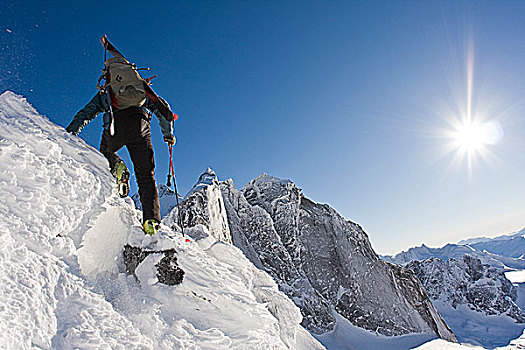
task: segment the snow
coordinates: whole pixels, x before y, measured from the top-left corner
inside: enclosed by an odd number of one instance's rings
[[[525,310],[525,283],[518,283],[514,285],[518,288],[518,290],[517,295],[518,293],[518,298],[516,302],[517,305],[523,310]]]
[[[485,348],[468,344],[456,344],[445,341],[441,339],[437,339],[426,343],[421,346],[413,349],[422,350],[480,350]],[[502,350],[525,349],[525,331],[520,337],[510,342],[510,344],[506,346],[500,347],[495,348],[495,350]]]
[[[524,283],[525,281],[525,270],[517,270],[513,271],[509,271],[505,273],[506,278],[510,280],[511,282],[516,283]]]
[[[426,343],[421,346],[413,349],[422,350],[471,350],[484,349],[484,348],[477,346],[466,344],[459,344],[451,343],[441,339],[437,339],[430,342]]]
[[[471,310],[465,305],[460,305],[455,309],[446,303],[436,301],[433,303],[461,342],[491,348],[500,347],[508,345],[510,340],[517,338],[522,334],[525,329],[525,324],[519,324],[509,317],[505,315],[496,315],[498,316],[486,315]]]
[[[239,250],[232,245],[216,241],[201,226],[190,230],[195,239],[189,239],[163,225],[161,234],[153,237],[145,236],[140,227],[140,212],[135,209],[130,198],[119,199],[105,159],[94,149],[37,113],[22,97],[8,91],[0,96],[0,214],[0,260],[0,348],[11,349],[228,349],[322,349],[321,345],[300,326],[301,314],[270,277],[250,263]],[[176,287],[159,284],[153,269],[161,254],[150,254],[136,269],[138,280],[124,273],[122,250],[125,243],[155,250],[176,249],[179,265],[185,272],[184,282]]]
[[[436,338],[435,334],[413,334],[401,336],[388,337],[362,329],[353,325],[347,320],[340,315],[334,312],[334,315],[337,321],[337,326],[335,330],[331,332],[316,336],[317,339],[330,350],[389,350],[393,349],[400,350],[407,350]]]

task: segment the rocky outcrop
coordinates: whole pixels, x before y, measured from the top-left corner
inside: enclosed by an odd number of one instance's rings
[[[481,260],[465,254],[461,259],[449,259],[445,261],[435,258],[428,259],[423,261],[413,261],[405,266],[406,269],[412,271],[422,282],[429,296],[434,300],[439,300],[456,308],[460,305],[464,305],[475,311],[488,315],[499,315],[504,314],[512,318],[519,323],[525,323],[525,313],[516,305],[517,297],[517,289],[505,276],[503,271],[482,263]]]
[[[181,220],[184,227],[193,227],[198,225],[202,225],[207,228],[215,239],[228,243],[232,243],[229,225],[218,179],[212,169],[208,168],[200,177],[198,181],[180,204],[180,213],[181,217],[179,220],[179,210],[172,210],[163,221],[177,229]]]

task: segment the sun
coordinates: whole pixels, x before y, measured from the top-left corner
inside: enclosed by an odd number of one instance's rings
[[[500,125],[495,121],[484,122],[482,123],[466,119],[465,119],[456,125],[450,136],[452,139],[456,149],[470,154],[477,153],[482,153],[487,145],[493,145],[500,141],[503,136],[503,132]]]
[[[471,121],[464,121],[463,123],[459,124],[453,132],[452,137],[457,148],[464,152],[471,153],[482,152],[484,147],[492,141],[490,137],[491,133],[491,124],[487,123],[482,124]]]
[[[472,172],[473,164],[478,158],[485,159],[490,155],[490,146],[499,142],[503,136],[503,131],[500,125],[497,121],[486,121],[480,122],[473,118],[464,117],[456,120],[452,124],[452,128],[448,130],[447,137],[450,141],[448,149],[455,154],[455,161],[466,160],[468,165],[469,173]]]

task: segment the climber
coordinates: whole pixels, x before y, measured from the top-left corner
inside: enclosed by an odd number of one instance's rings
[[[172,147],[176,141],[173,132],[173,123],[159,107],[166,106],[169,112],[169,105],[161,98],[156,95],[147,85],[149,81],[142,79],[138,73],[136,67],[129,63],[123,56],[109,58],[105,63],[103,78],[106,82],[99,90],[89,103],[76,114],[66,130],[75,135],[101,112],[105,112],[103,123],[104,127],[100,147],[101,153],[108,159],[111,172],[118,182],[118,192],[121,197],[126,197],[129,193],[129,180],[130,174],[124,162],[116,153],[123,145],[127,148],[134,167],[143,214],[143,229],[146,234],[153,235],[158,232],[161,217],[158,192],[154,176],[154,152],[152,147],[150,126],[151,114],[155,114],[159,121],[164,140]],[[111,77],[115,77],[112,82]]]

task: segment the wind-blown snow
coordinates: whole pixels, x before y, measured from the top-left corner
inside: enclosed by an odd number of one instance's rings
[[[216,241],[202,228],[193,228],[193,236],[201,239],[187,241],[178,233],[164,227],[160,236],[145,237],[140,228],[140,212],[136,211],[131,200],[118,198],[106,161],[95,149],[38,114],[24,99],[10,92],[0,95],[0,240],[0,348],[11,349],[75,349],[322,349],[321,345],[300,326],[301,314],[267,274],[254,267],[235,246]],[[124,274],[122,251],[124,243],[155,249],[176,249],[180,267],[185,271],[184,283],[175,287],[158,283],[153,267],[161,254],[151,254],[137,267],[136,274],[140,283],[132,276]]]

